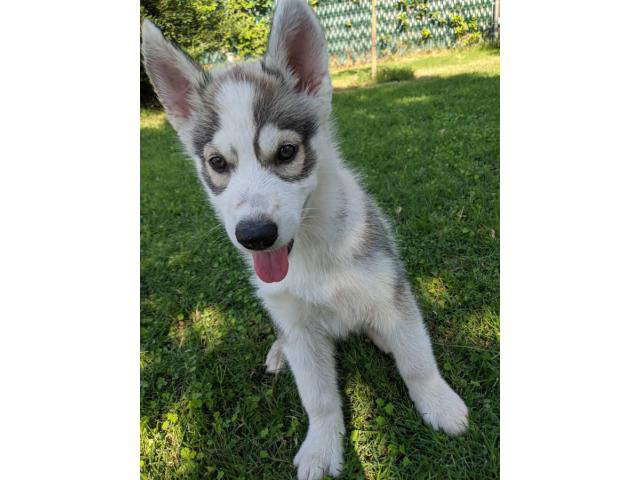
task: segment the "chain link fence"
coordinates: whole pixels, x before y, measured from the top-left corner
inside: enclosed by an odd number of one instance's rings
[[[394,54],[417,48],[428,49],[454,46],[461,35],[456,19],[471,21],[475,19],[477,26],[476,31],[485,36],[494,34],[495,0],[434,0],[430,2],[416,2],[392,0],[377,0],[377,55]],[[336,64],[349,63],[367,59],[371,51],[371,0],[321,0],[317,2],[316,11],[325,30],[330,55]]]

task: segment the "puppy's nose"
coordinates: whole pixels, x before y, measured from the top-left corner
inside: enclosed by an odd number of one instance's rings
[[[257,219],[243,220],[237,224],[235,232],[238,242],[248,249],[253,250],[265,250],[274,244],[278,236],[278,230],[277,225],[272,221],[267,219],[259,218]]]

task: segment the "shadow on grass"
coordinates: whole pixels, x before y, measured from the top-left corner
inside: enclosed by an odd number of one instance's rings
[[[345,441],[345,478],[494,478],[498,477],[499,399],[498,315],[499,307],[499,218],[498,195],[499,77],[484,75],[462,75],[445,78],[428,78],[335,94],[334,108],[343,155],[362,175],[365,184],[394,223],[403,259],[434,341],[436,355],[444,375],[467,402],[472,413],[470,432],[455,440],[426,428],[414,410],[392,360],[360,337],[339,343],[339,365],[347,434]],[[251,292],[247,269],[216,222],[189,163],[167,124],[141,128],[141,470],[143,478],[179,478],[288,479],[294,477],[293,457],[304,438],[307,422],[291,374],[267,375],[262,365],[274,337],[268,317]]]

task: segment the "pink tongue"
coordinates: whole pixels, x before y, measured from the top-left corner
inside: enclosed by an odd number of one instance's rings
[[[252,252],[255,272],[263,282],[269,283],[282,281],[288,273],[288,251],[287,244],[278,250],[265,252]]]

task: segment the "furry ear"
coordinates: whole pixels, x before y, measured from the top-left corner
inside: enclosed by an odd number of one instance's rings
[[[325,39],[321,26],[315,13],[304,0],[278,0],[275,11],[265,59],[267,66],[277,68],[292,75],[296,90],[313,94],[321,93],[322,87],[328,87],[330,92],[330,81],[328,73],[328,55]]]
[[[145,19],[142,26],[142,51],[144,58],[144,65],[160,101],[164,107],[173,126],[178,130],[182,127],[191,116],[195,109],[194,102],[195,86],[204,78],[204,72],[201,66],[184,52],[164,38],[158,27],[150,21]]]

